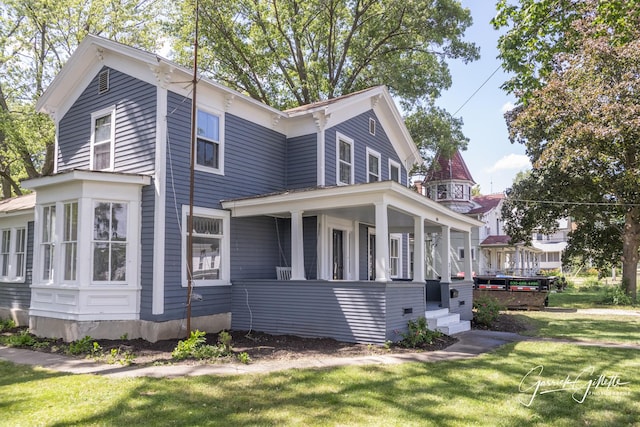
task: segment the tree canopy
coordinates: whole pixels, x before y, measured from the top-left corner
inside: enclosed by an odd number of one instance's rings
[[[146,0],[4,0],[0,5],[0,182],[3,198],[21,194],[19,179],[32,178],[53,172],[54,128],[49,118],[34,111],[35,102],[88,32],[135,46],[154,50],[159,42],[160,16],[161,2]]]
[[[513,240],[529,240],[532,230],[539,227],[545,232],[553,231],[557,220],[563,217],[571,217],[578,226],[570,237],[567,255],[578,255],[603,267],[622,262],[624,283],[630,296],[636,297],[636,271],[640,241],[640,102],[640,22],[637,7],[623,15],[617,14],[624,22],[616,21],[615,25],[608,25],[606,16],[612,16],[611,10],[606,11],[609,15],[601,16],[598,2],[587,1],[571,2],[556,1],[542,3],[573,4],[584,16],[572,20],[569,31],[563,33],[563,46],[571,45],[570,49],[558,51],[551,49],[551,58],[539,68],[545,71],[536,84],[528,87],[524,80],[513,79],[522,88],[519,105],[506,115],[511,140],[525,145],[533,166],[531,173],[518,180],[509,191],[503,210],[508,232]],[[506,47],[502,45],[503,57],[510,57]],[[522,27],[517,32],[529,34]],[[523,20],[518,25],[527,26]]]
[[[471,23],[470,12],[454,0],[385,1],[373,0],[271,0],[267,1],[243,0],[220,2],[213,0],[200,0],[199,68],[208,76],[269,105],[284,109],[332,98],[377,85],[386,85],[410,116],[407,121],[409,129],[424,156],[446,146],[452,152],[459,148],[464,149],[468,141],[461,131],[462,122],[434,105],[434,100],[452,83],[446,60],[460,59],[466,62],[477,59],[479,51],[474,44],[463,40],[464,31]],[[182,2],[172,33],[178,35],[173,46],[179,62],[191,65],[194,34],[193,3]]]

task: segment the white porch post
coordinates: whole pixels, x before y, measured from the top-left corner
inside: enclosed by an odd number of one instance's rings
[[[521,269],[521,255],[520,248],[516,245],[515,251],[515,255],[514,273],[515,275],[522,274]],[[520,272],[520,273],[517,272],[521,271]]]
[[[442,233],[441,258],[441,283],[450,283],[451,279],[451,262],[450,257],[451,239],[450,226],[441,226]]]
[[[421,283],[425,283],[425,245],[424,222],[424,218],[420,216],[414,216],[414,237],[413,282]]]
[[[464,251],[465,255],[464,264],[464,277],[466,281],[472,280],[472,273],[473,265],[472,267],[473,259],[471,249],[471,232],[463,232],[464,240]]]
[[[387,204],[384,202],[379,202],[375,204],[376,240],[375,248],[376,250],[376,276],[375,280],[381,282],[387,282],[389,279],[388,262],[389,264],[389,238],[388,219]]]
[[[303,222],[302,211],[291,211],[291,280],[305,280],[304,260]]]

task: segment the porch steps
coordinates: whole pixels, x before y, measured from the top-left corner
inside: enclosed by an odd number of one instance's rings
[[[457,313],[450,313],[448,308],[439,308],[434,310],[427,310],[425,313],[428,328],[432,330],[437,330],[447,335],[451,335],[470,330],[471,326],[470,321],[464,320],[460,320],[460,315]]]

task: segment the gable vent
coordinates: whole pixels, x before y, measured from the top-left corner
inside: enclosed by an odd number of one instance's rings
[[[99,75],[99,94],[106,93],[109,89],[109,69],[108,69],[101,71]]]

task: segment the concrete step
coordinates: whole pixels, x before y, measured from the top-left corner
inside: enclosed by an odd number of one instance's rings
[[[466,331],[471,329],[470,321],[460,320],[460,315],[457,313],[450,313],[449,309],[445,308],[439,308],[441,309],[427,310],[425,313],[428,328],[432,330],[437,330],[447,335],[452,335],[457,333]]]
[[[443,326],[436,328],[441,332],[447,335],[452,335],[466,331],[471,330],[471,322],[467,320],[462,320],[457,323]]]

